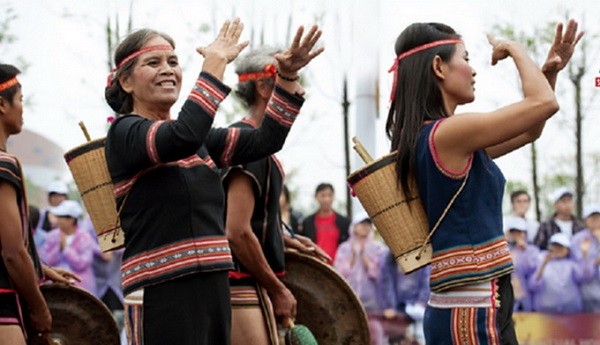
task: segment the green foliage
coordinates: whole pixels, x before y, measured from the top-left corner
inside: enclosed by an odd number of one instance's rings
[[[524,190],[529,192],[530,190],[530,186],[526,183],[522,181],[514,180],[508,180],[506,183],[506,189],[505,187],[506,195],[510,195],[513,192],[519,190]]]
[[[15,42],[17,38],[10,30],[11,24],[17,19],[17,15],[11,5],[6,3],[0,3],[0,11],[3,15],[0,20],[0,53],[1,55],[0,62],[12,64],[18,68],[24,73],[30,65],[21,55],[16,55],[13,53],[9,54],[11,44]],[[28,97],[25,101],[26,106],[29,102],[29,98]]]

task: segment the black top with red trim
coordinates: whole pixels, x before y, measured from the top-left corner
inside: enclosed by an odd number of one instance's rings
[[[33,262],[35,270],[39,279],[43,277],[40,261],[32,236],[32,231],[29,225],[28,218],[28,207],[26,198],[24,178],[20,164],[16,157],[0,151],[0,180],[10,183],[16,190],[17,199],[14,201],[18,203],[21,219],[21,228],[14,231],[21,231],[25,246]],[[5,292],[15,292],[10,279],[4,260],[0,257],[0,293]]]
[[[228,188],[229,174],[234,169],[239,170],[248,176],[252,181],[255,202],[254,209],[251,219],[251,227],[260,244],[264,255],[270,267],[277,276],[283,276],[285,267],[284,258],[284,245],[282,235],[281,219],[279,201],[283,186],[284,172],[276,157],[272,156],[239,166],[230,168],[224,174],[223,181],[225,192]],[[235,270],[229,273],[230,278],[239,279],[251,277],[250,273],[236,257],[234,252]],[[254,128],[253,124],[242,121],[230,126],[234,128]]]
[[[125,233],[125,249],[122,268],[123,284],[125,294],[143,287],[188,274],[229,269],[233,267],[230,250],[224,232],[224,194],[218,168],[254,161],[272,154],[281,148],[304,100],[276,86],[267,108],[263,124],[259,129],[233,128],[211,129],[213,118],[220,103],[231,90],[210,74],[202,72],[175,121],[152,121],[136,115],[121,116],[110,127],[106,142],[106,157],[113,184],[118,207],[124,203],[120,216],[121,225]]]

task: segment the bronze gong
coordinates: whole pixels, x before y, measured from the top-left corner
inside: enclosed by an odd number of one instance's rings
[[[366,313],[357,296],[342,276],[337,273],[334,268],[310,256],[294,251],[287,250],[285,254],[286,275],[281,280],[297,299],[297,313],[295,323],[308,327],[315,337],[319,345],[361,345],[370,344],[370,339],[367,321]]]
[[[52,317],[52,328],[47,340],[40,337],[32,330],[28,336],[30,345],[120,345],[119,331],[111,313],[101,301],[88,292],[79,288],[60,284],[41,285],[41,290],[50,310]]]

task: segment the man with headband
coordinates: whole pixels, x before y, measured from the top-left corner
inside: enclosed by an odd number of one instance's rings
[[[25,179],[18,158],[6,152],[8,136],[20,133],[23,125],[23,97],[20,83],[16,76],[21,72],[14,66],[2,64],[0,68],[0,209],[2,213],[0,220],[0,247],[1,251],[0,268],[0,344],[22,345],[26,343],[28,327],[33,330],[29,333],[44,338],[51,329],[52,319],[48,308],[38,286],[44,278],[66,283],[71,279],[79,278],[63,270],[55,270],[41,264],[34,243],[28,219],[28,208],[25,190]]]

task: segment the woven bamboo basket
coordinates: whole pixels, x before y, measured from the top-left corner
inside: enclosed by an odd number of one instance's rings
[[[396,259],[400,267],[405,273],[409,273],[430,263],[432,251],[431,243],[427,239],[429,232],[428,220],[420,199],[414,178],[410,179],[409,187],[410,195],[405,195],[404,191],[398,187],[395,165],[395,151],[374,161],[364,152],[360,155],[368,164],[349,175],[347,181]]]
[[[113,192],[113,186],[107,166],[105,155],[105,138],[101,138],[76,147],[65,153],[64,157],[70,170],[95,229],[101,249],[105,252],[124,247],[124,235],[121,228]]]

